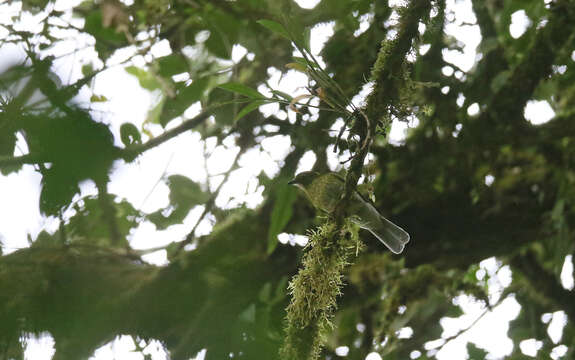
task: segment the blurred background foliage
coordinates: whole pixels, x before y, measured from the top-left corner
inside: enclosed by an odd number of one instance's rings
[[[3,65],[0,77],[0,170],[4,176],[31,165],[43,176],[39,206],[44,214],[60,217],[60,229],[30,238],[31,247],[0,257],[0,358],[22,359],[27,334],[49,334],[55,339],[56,359],[83,359],[120,334],[131,335],[139,345],[158,339],[175,360],[189,358],[206,348],[206,358],[275,359],[282,344],[288,281],[298,270],[303,248],[279,243],[278,233],[302,234],[320,223],[309,204],[285,183],[293,177],[304,154],[315,154],[314,171],[328,171],[330,157],[343,116],[321,105],[319,111],[304,106],[287,116],[293,95],[276,91],[265,99],[257,91],[269,85],[270,67],[287,75],[295,50],[288,39],[262,25],[262,20],[289,21],[293,32],[330,24],[334,30],[321,53],[327,71],[350,99],[365,86],[383,41],[392,38],[407,24],[402,9],[382,0],[322,0],[312,10],[286,0],[152,0],[80,2],[70,10],[61,10],[50,0],[7,1],[19,10],[2,27],[5,35],[0,46],[17,46],[26,53],[25,61]],[[514,349],[505,359],[524,359],[519,344],[528,339],[538,340],[538,358],[569,358],[573,357],[575,307],[571,289],[563,285],[560,275],[573,256],[575,119],[575,4],[569,0],[470,0],[474,20],[460,20],[444,0],[436,0],[417,21],[419,33],[404,44],[411,50],[404,65],[413,85],[403,99],[411,112],[393,120],[411,123],[404,142],[392,145],[386,142],[387,127],[376,138],[364,173],[378,208],[411,234],[412,241],[401,256],[392,256],[365,231],[359,232],[367,247],[345,271],[343,292],[321,358],[363,359],[374,351],[384,359],[431,358],[454,337],[442,335],[440,320],[463,315],[457,300],[464,294],[481,303],[485,312],[512,297],[522,308],[507,330]],[[170,191],[169,206],[147,215],[120,195],[106,192],[111,169],[133,161],[150,149],[188,130],[219,146],[230,142],[239,148],[232,166],[216,189],[177,173],[165,178]],[[76,96],[108,69],[110,57],[128,48],[134,54],[120,64],[157,98],[142,126],[124,123],[118,137],[89,110],[94,103],[107,103],[106,94],[92,94],[87,105]],[[243,205],[224,207],[216,206],[219,191],[244,154],[277,135],[289,136],[290,150],[273,176],[263,172],[256,178],[263,191],[263,201],[255,210]],[[147,220],[161,230],[179,224],[198,205],[214,225],[210,234],[198,236],[194,227],[185,239],[175,239],[166,248],[170,264],[160,267],[143,262],[127,240],[130,230]],[[58,76],[50,49],[78,34],[89,34],[98,61],[77,58],[83,76],[70,82]],[[478,26],[481,36],[474,64],[465,69],[447,60],[449,52],[463,52],[466,45],[445,31],[453,25]],[[546,101],[555,113],[552,120],[536,125],[524,116],[529,101]],[[548,335],[549,314],[561,311],[568,317],[559,340]],[[530,19],[523,34],[511,36],[512,16],[520,12]],[[81,182],[92,179],[100,194],[77,200]],[[498,268],[513,273],[508,285],[494,289]],[[485,359],[488,352],[468,342],[468,358]],[[153,45],[168,42],[170,54],[153,56]],[[233,63],[231,50],[240,44],[249,54]],[[261,104],[278,101],[279,109],[273,113],[256,111]],[[30,31],[19,24],[31,15],[39,25]],[[186,109],[201,103],[200,115],[185,117]],[[342,160],[353,143],[345,141],[338,145]],[[490,258],[497,268],[486,273],[480,262]],[[162,126],[164,134],[153,135],[151,125]],[[145,59],[145,66],[130,62],[137,55]],[[27,154],[18,151],[19,144],[26,144]],[[347,345],[345,356],[336,350]]]

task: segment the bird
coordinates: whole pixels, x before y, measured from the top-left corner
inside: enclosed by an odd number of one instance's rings
[[[410,239],[410,235],[404,230],[381,215],[372,202],[367,199],[354,189],[354,193],[346,210],[351,217],[352,221],[360,227],[369,231],[392,252],[396,254],[400,254]],[[296,175],[294,179],[287,183],[298,187],[312,204],[316,208],[326,213],[332,213],[343,196],[344,191],[345,181],[341,176],[333,172],[329,172],[321,174],[313,171],[304,171]]]

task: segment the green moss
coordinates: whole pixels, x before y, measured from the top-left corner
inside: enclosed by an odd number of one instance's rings
[[[289,284],[289,289],[292,299],[287,309],[286,341],[281,351],[282,359],[318,359],[326,334],[332,327],[332,318],[337,305],[337,298],[341,293],[341,289],[343,285],[343,271],[349,265],[352,258],[361,250],[362,244],[359,240],[357,226],[347,219],[341,227],[337,227],[333,222],[329,221],[310,233],[302,268]]]

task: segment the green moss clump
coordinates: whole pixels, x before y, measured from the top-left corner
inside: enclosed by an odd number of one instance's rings
[[[355,256],[361,250],[362,244],[359,240],[357,226],[349,220],[346,220],[340,228],[330,220],[309,234],[309,241],[303,261],[303,267],[290,283],[289,288],[292,298],[287,310],[286,340],[281,350],[281,358],[287,360],[318,359],[326,334],[332,327],[331,320],[337,305],[337,298],[341,293],[341,289],[343,285],[343,271],[350,263],[350,259]]]

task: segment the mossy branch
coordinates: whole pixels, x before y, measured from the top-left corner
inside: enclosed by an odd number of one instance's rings
[[[358,237],[357,226],[347,219],[341,228],[332,221],[328,221],[311,233],[306,253],[303,260],[303,267],[290,283],[289,288],[292,298],[291,302],[287,309],[286,340],[280,354],[282,359],[286,360],[305,359],[319,359],[324,337],[332,327],[331,320],[337,305],[336,301],[341,292],[343,284],[343,272],[362,245]]]
[[[357,252],[359,245],[357,228],[345,215],[345,210],[355,190],[362,173],[363,165],[378,125],[384,128],[388,127],[396,108],[402,109],[403,91],[409,84],[409,75],[405,70],[406,56],[411,49],[413,40],[418,36],[418,25],[420,20],[428,15],[431,7],[430,2],[412,1],[409,7],[403,9],[398,35],[394,40],[383,42],[377,59],[373,68],[371,77],[374,82],[374,88],[367,100],[367,105],[364,110],[360,110],[356,120],[363,123],[364,130],[360,131],[360,145],[354,155],[346,175],[344,194],[334,213],[322,226],[310,234],[310,241],[303,262],[303,267],[288,286],[292,296],[291,302],[287,309],[286,339],[280,353],[282,360],[314,360],[319,358],[325,335],[331,327],[331,319],[336,308],[337,297],[341,294],[343,272]]]
[[[401,9],[401,18],[398,35],[393,40],[385,40],[381,43],[381,47],[371,73],[371,79],[374,83],[373,89],[367,98],[365,109],[360,113],[364,119],[367,130],[360,142],[368,146],[362,146],[353,157],[346,175],[345,191],[342,203],[347,202],[351,197],[361,175],[364,163],[378,126],[384,129],[389,127],[396,109],[403,109],[403,94],[405,89],[410,87],[409,74],[406,70],[406,57],[410,51],[414,40],[418,35],[418,27],[420,20],[427,18],[431,9],[431,1],[412,1],[409,6]]]

